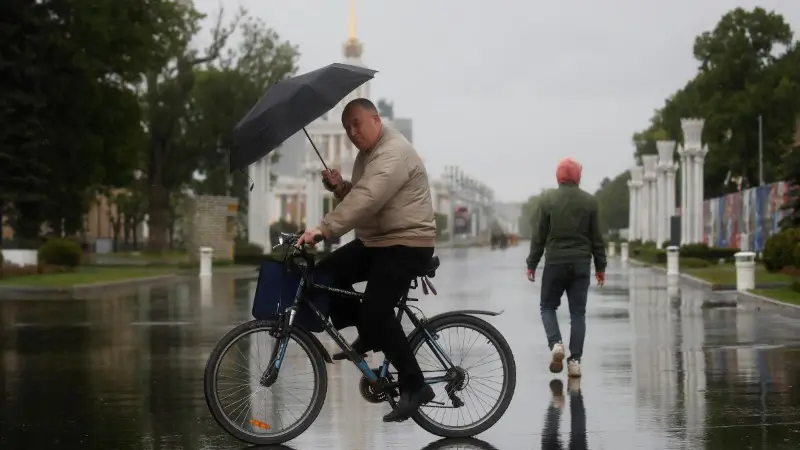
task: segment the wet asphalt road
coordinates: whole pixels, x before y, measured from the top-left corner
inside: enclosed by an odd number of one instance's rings
[[[664,275],[611,262],[605,288],[590,292],[581,394],[571,394],[565,374],[555,377],[547,371],[548,353],[538,311],[538,284],[531,285],[524,277],[525,244],[507,250],[471,249],[439,251],[443,263],[435,282],[440,295],[424,298],[419,305],[427,315],[454,309],[505,310],[501,316],[488,319],[503,332],[515,353],[518,380],[514,400],[502,420],[471,444],[441,442],[412,423],[384,424],[380,419],[389,406],[368,404],[358,395],[358,371],[347,362],[328,366],[329,384],[326,404],[315,424],[284,449],[430,449],[434,448],[517,449],[800,449],[800,388],[800,323],[769,312],[747,312],[733,308],[702,309],[703,293],[684,289],[681,298],[669,299]],[[126,292],[103,291],[102,298],[76,301],[0,301],[0,385],[4,393],[0,409],[0,449],[82,448],[87,449],[252,449],[225,434],[212,419],[204,402],[202,381],[205,362],[216,341],[234,325],[249,319],[252,281],[215,277],[211,286],[192,279],[166,286],[141,288]],[[563,381],[564,396],[553,398],[551,387],[554,377]],[[563,334],[568,335],[567,308],[559,311]],[[330,352],[335,350],[330,339],[323,339]]]

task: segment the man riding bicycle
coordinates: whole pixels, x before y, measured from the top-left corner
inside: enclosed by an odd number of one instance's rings
[[[337,329],[356,326],[360,336],[351,344],[356,352],[382,351],[397,370],[401,396],[395,409],[383,418],[384,422],[404,421],[422,405],[434,399],[434,391],[424,381],[424,377],[400,323],[396,318],[394,309],[414,278],[424,271],[433,255],[436,230],[429,183],[423,162],[408,140],[400,132],[382,124],[377,108],[369,99],[359,98],[347,103],[342,114],[342,124],[350,140],[359,151],[354,163],[351,182],[344,181],[338,170],[323,171],[323,184],[341,201],[334,210],[326,215],[318,227],[307,229],[297,244],[314,244],[315,238],[320,235],[327,239],[340,236],[355,228],[356,239],[338,249],[319,262],[317,268],[333,276],[335,287],[351,290],[354,283],[367,281],[363,302],[345,298],[331,297],[330,318]]]

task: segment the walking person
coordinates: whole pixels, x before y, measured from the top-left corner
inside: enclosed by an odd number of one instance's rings
[[[355,352],[382,351],[398,372],[400,398],[395,409],[382,419],[387,422],[407,420],[421,405],[435,399],[434,391],[424,382],[424,377],[394,309],[400,299],[407,291],[413,278],[424,272],[433,256],[436,230],[428,177],[423,162],[408,140],[400,132],[382,124],[377,108],[369,99],[359,98],[347,103],[342,114],[342,124],[350,140],[359,151],[354,163],[351,181],[345,181],[337,171],[323,171],[323,183],[341,202],[323,218],[322,223],[305,231],[298,244],[313,243],[315,236],[322,235],[327,239],[340,236],[355,228],[356,239],[338,249],[318,263],[317,269],[332,275],[336,287],[351,290],[354,283],[367,281],[362,303],[354,299],[331,296],[330,317],[337,330],[356,325],[360,336],[351,344]],[[335,359],[343,359],[343,355],[336,354]]]
[[[569,345],[570,355],[567,361],[569,377],[581,377],[580,363],[583,351],[586,329],[585,319],[588,290],[591,278],[591,263],[593,258],[598,286],[603,287],[605,279],[604,273],[607,263],[604,244],[598,222],[598,203],[595,197],[579,188],[583,166],[569,157],[559,162],[556,171],[558,188],[542,195],[532,224],[533,230],[530,251],[527,261],[527,276],[529,281],[535,282],[535,271],[544,254],[545,262],[542,277],[540,306],[541,316],[551,354],[549,368],[552,373],[561,373],[565,352],[556,312],[561,303],[562,295],[566,292],[570,314],[570,338]]]

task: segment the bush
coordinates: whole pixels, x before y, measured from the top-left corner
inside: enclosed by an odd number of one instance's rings
[[[705,244],[689,244],[681,247],[680,250],[680,254],[682,258],[692,258],[705,260],[715,264],[721,259],[727,262],[733,262],[735,258],[733,256],[741,250],[734,248],[724,248],[710,247]]]
[[[713,263],[707,260],[703,259],[688,257],[681,257],[679,260],[680,267],[688,269],[696,269],[710,267]]]
[[[80,246],[72,240],[60,238],[47,240],[39,249],[38,254],[39,265],[47,265],[60,266],[72,268],[81,265],[82,253]]]
[[[234,264],[251,265],[260,265],[268,255],[264,254],[263,248],[259,245],[251,243],[242,243],[236,245],[234,249]]]
[[[800,242],[800,229],[793,228],[781,231],[770,236],[766,241],[763,253],[763,262],[766,269],[771,272],[778,272],[788,267],[795,267],[800,266],[800,251],[796,250]]]

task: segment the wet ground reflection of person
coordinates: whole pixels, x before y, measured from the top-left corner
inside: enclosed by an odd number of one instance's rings
[[[586,425],[586,413],[582,394],[580,390],[580,379],[571,378],[568,383],[570,416],[571,422],[569,441],[567,448],[563,446],[559,430],[561,416],[564,405],[563,382],[559,379],[555,379],[550,382],[550,389],[553,397],[546,412],[544,426],[541,436],[541,450],[588,450],[588,444]]]

